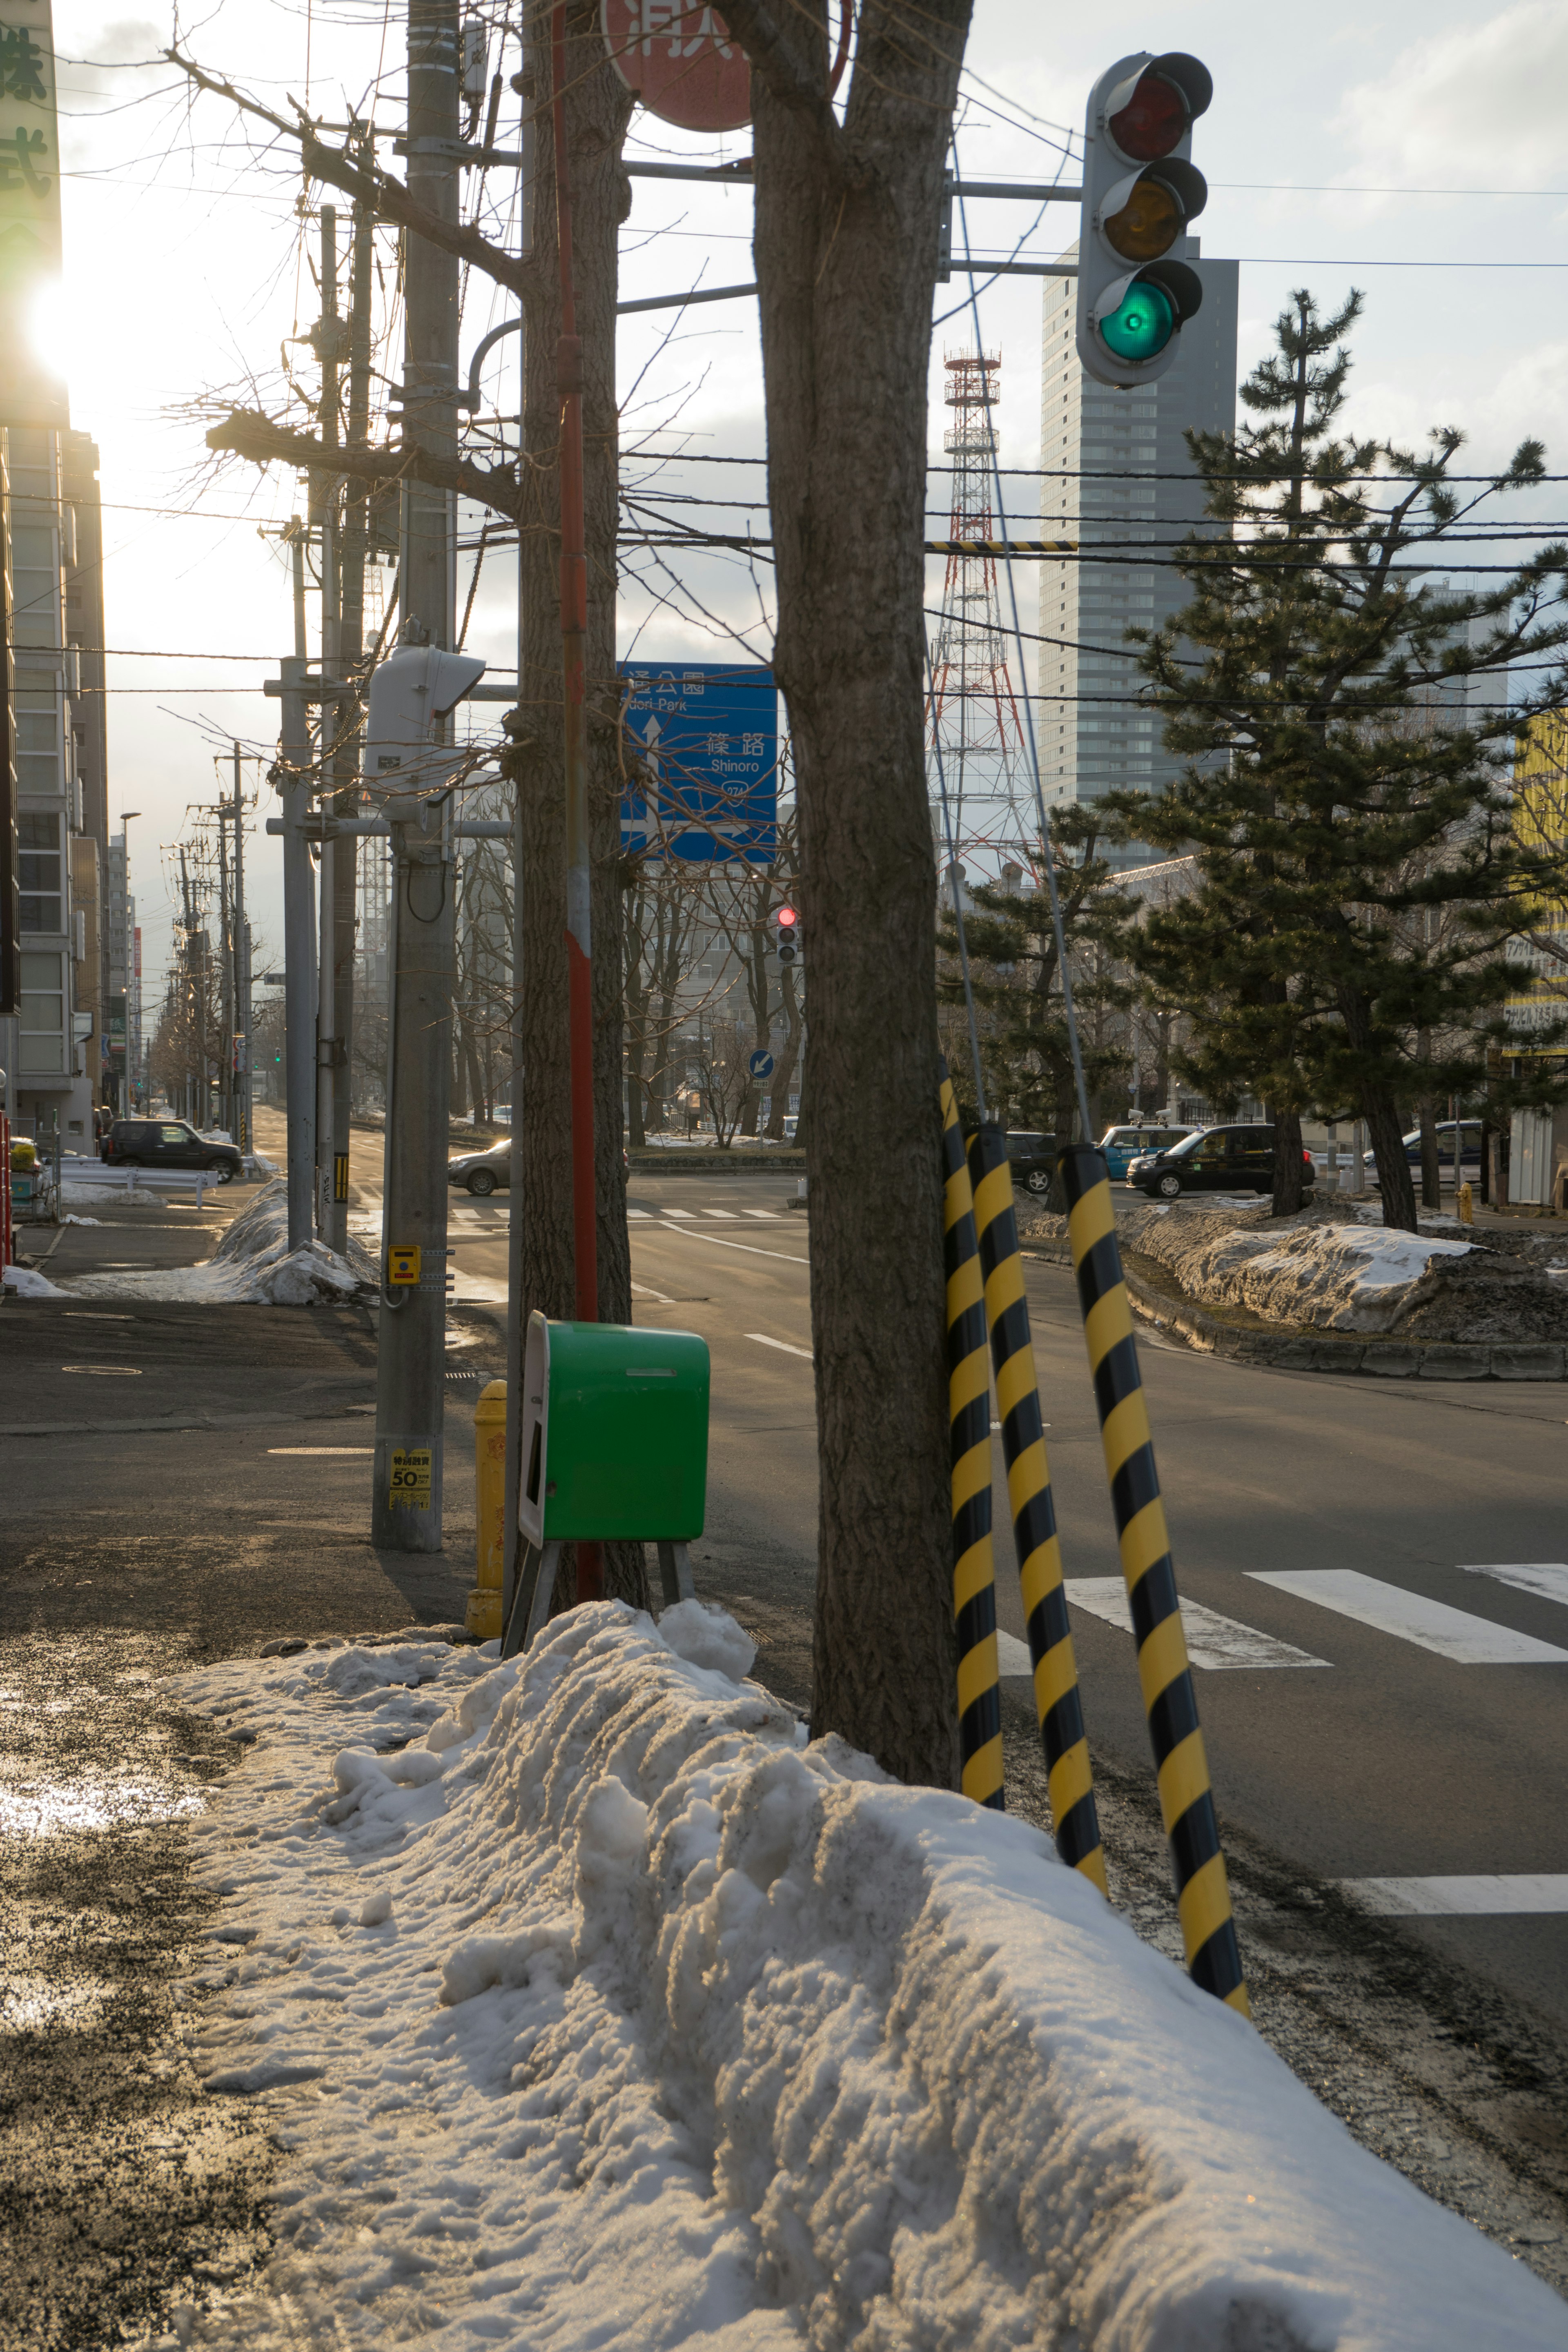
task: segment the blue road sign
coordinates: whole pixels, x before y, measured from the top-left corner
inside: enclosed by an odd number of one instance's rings
[[[750,1075],[756,1079],[764,1079],[772,1076],[774,1066],[774,1056],[765,1049],[758,1049],[750,1054],[748,1065]]]
[[[779,738],[776,688],[771,670],[745,664],[684,668],[677,665],[628,662],[619,665],[625,693],[622,719],[629,771],[634,761],[641,773],[622,800],[622,848],[655,857],[674,856],[690,862],[739,860],[765,866],[775,856]]]

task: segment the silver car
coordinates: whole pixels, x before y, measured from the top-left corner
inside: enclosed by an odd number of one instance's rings
[[[487,1197],[499,1188],[510,1189],[511,1167],[512,1141],[509,1137],[482,1151],[459,1155],[448,1160],[448,1184],[465,1186],[472,1195]]]

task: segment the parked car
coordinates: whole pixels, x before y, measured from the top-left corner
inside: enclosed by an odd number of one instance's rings
[[[1458,1133],[1461,1177],[1471,1173],[1479,1175],[1481,1162],[1481,1119],[1438,1121],[1436,1132],[1440,1170],[1450,1181],[1454,1175],[1456,1139]],[[1417,1126],[1402,1138],[1407,1160],[1414,1170],[1419,1171],[1421,1157],[1421,1131]]]
[[[1168,1150],[1136,1158],[1130,1167],[1127,1182],[1152,1196],[1172,1201],[1187,1191],[1272,1192],[1274,1160],[1274,1129],[1271,1122],[1252,1122],[1196,1130]],[[1303,1186],[1310,1192],[1313,1179],[1312,1157],[1303,1149]]]
[[[1106,1162],[1109,1178],[1113,1181],[1125,1181],[1132,1160],[1140,1156],[1147,1157],[1169,1149],[1194,1130],[1187,1124],[1170,1124],[1162,1126],[1125,1125],[1110,1127],[1097,1146]]]
[[[236,1146],[203,1136],[186,1121],[177,1118],[115,1119],[100,1151],[106,1163],[124,1167],[199,1169],[226,1183],[243,1173],[243,1155]]]
[[[1042,1194],[1048,1191],[1054,1177],[1058,1154],[1057,1139],[1054,1134],[1030,1130],[1009,1131],[1005,1138],[1005,1148],[1015,1184]]]
[[[509,1137],[482,1151],[458,1155],[448,1160],[448,1184],[466,1186],[470,1193],[481,1197],[489,1195],[498,1188],[510,1189],[511,1167],[512,1141]]]

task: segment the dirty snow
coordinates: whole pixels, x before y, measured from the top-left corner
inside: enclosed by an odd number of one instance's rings
[[[376,1262],[352,1236],[346,1256],[339,1256],[318,1240],[289,1252],[287,1184],[279,1179],[268,1184],[224,1231],[212,1259],[188,1267],[151,1272],[105,1273],[74,1277],[70,1286],[75,1295],[213,1303],[247,1303],[303,1307],[342,1302],[364,1296],[378,1282]]]
[[[0,1270],[0,1283],[10,1288],[19,1297],[65,1298],[70,1294],[59,1288],[34,1269],[14,1264]]]
[[[722,1612],[689,1602],[654,1622],[613,1602],[570,1612],[516,1665],[418,1638],[224,1664],[176,1678],[176,1702],[218,1717],[244,1748],[197,1836],[224,1899],[188,2038],[211,2091],[258,2097],[279,2147],[275,2253],[258,2275],[178,2315],[176,2341],[244,2347],[436,2341],[456,2352],[496,2345],[563,2352],[797,2352],[802,2346],[869,2352],[1535,2352],[1562,2339],[1563,2309],[1547,2287],[1359,2147],[1250,2029],[1142,1942],[1036,1829],[943,1793],[901,1788],[836,1738],[805,1747],[804,1727],[742,1674],[752,1645]]]

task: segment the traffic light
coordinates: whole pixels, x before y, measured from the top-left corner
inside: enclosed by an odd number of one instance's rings
[[[1085,370],[1100,383],[1125,389],[1157,379],[1176,358],[1180,329],[1202,304],[1202,281],[1187,262],[1170,257],[1206,203],[1206,183],[1190,161],[1192,123],[1210,105],[1213,84],[1205,66],[1189,54],[1141,52],[1121,60],[1101,76],[1090,93],[1087,111],[1078,269],[1077,349]]]
[[[799,920],[797,912],[792,907],[783,906],[777,911],[777,952],[781,965],[794,964],[798,953]]]

